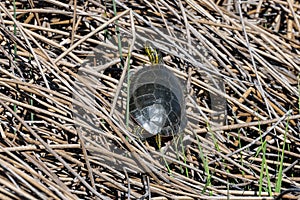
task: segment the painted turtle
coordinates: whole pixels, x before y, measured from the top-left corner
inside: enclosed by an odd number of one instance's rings
[[[173,136],[181,132],[185,128],[186,124],[185,103],[183,90],[179,80],[170,70],[165,67],[158,51],[152,47],[150,43],[146,43],[145,50],[152,64],[151,66],[145,66],[134,74],[131,79],[130,88],[130,93],[129,108],[131,117],[151,136],[158,134],[165,136]]]

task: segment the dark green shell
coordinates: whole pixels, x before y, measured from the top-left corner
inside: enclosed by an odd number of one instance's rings
[[[145,131],[151,135],[160,134],[164,136],[176,135],[184,129],[186,125],[185,103],[183,90],[179,80],[173,73],[161,64],[148,67],[144,67],[136,72],[131,79],[130,88],[130,101],[129,108],[131,116]]]

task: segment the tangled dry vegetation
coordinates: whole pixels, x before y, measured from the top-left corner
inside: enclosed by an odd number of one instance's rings
[[[245,1],[217,0],[197,1],[193,0],[177,1],[162,0],[148,1],[106,1],[96,0],[61,2],[54,0],[22,0],[17,2],[7,1],[0,3],[0,75],[0,115],[1,119],[0,162],[0,199],[9,199],[151,199],[272,199],[286,189],[299,187],[300,179],[299,94],[300,90],[298,74],[300,69],[299,16],[300,8],[299,1],[261,0]],[[183,81],[186,93],[188,124],[184,133],[173,139],[171,143],[179,139],[180,149],[171,149],[167,155],[157,151],[148,142],[140,140],[126,114],[126,110],[120,103],[126,102],[126,92],[128,75],[149,62],[143,50],[143,43],[148,39],[161,50],[165,64]],[[297,192],[284,194],[283,198],[297,199]],[[170,141],[164,144],[162,150],[168,147]]]

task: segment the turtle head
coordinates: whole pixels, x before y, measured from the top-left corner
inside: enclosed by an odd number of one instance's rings
[[[162,56],[159,50],[157,50],[151,42],[147,40],[145,44],[145,51],[152,65],[154,65],[158,64],[163,63]]]

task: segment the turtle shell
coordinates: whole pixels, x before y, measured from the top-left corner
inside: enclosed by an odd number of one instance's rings
[[[186,125],[185,102],[182,88],[179,80],[173,73],[161,64],[148,67],[144,67],[136,72],[132,77],[130,85],[130,97],[129,108],[131,117],[151,136],[153,135],[160,134],[164,136],[176,135],[184,129]]]

